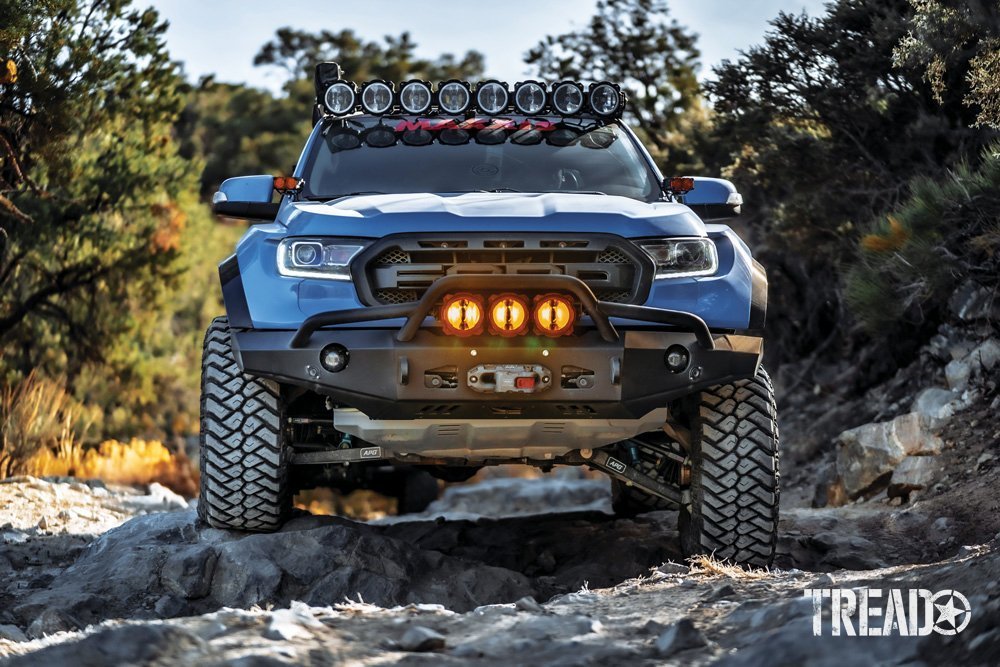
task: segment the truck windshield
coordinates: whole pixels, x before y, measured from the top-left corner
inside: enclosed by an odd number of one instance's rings
[[[346,119],[326,121],[305,163],[303,197],[323,201],[352,194],[447,193],[474,192],[572,192],[623,196],[649,202],[663,197],[657,177],[632,139],[618,124],[587,120],[514,116],[501,118],[438,118],[357,116]]]

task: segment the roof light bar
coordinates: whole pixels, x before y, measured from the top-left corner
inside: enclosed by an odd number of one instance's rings
[[[396,84],[390,81],[377,79],[358,85],[342,78],[339,66],[335,63],[320,63],[317,67],[315,82],[317,101],[314,120],[324,115],[345,116],[359,111],[376,116],[399,114],[417,115],[432,114],[458,115],[478,113],[492,116],[512,113],[533,116],[551,114],[567,117],[581,115],[609,119],[621,117],[627,98],[619,85],[609,81],[597,81],[586,88],[576,80],[561,80],[550,85],[533,79],[519,82],[511,89],[506,82],[490,79],[473,86],[467,81],[453,79],[438,83],[436,88],[428,81],[413,79]]]

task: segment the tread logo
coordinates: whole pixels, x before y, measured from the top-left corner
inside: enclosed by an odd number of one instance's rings
[[[607,467],[619,473],[624,473],[626,469],[625,464],[618,460],[610,456],[607,462]]]
[[[971,620],[972,613],[969,601],[962,593],[949,589],[934,592],[927,589],[856,589],[806,589],[803,594],[813,602],[813,636],[822,636],[826,627],[824,620],[824,609],[829,608],[829,635],[834,636],[926,636],[933,632],[943,635],[956,635],[965,629]]]

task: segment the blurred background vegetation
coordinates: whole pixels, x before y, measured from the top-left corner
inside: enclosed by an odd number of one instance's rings
[[[310,129],[312,63],[336,59],[351,78],[482,78],[490,65],[476,52],[420,60],[409,33],[373,41],[348,29],[311,33],[282,27],[253,60],[288,77],[280,94],[206,78],[190,83],[164,46],[165,25],[153,9],[135,9],[128,0],[0,0],[0,388],[0,475],[27,471],[24,452],[96,445],[110,439],[161,439],[173,447],[197,432],[200,339],[210,317],[222,311],[215,265],[228,254],[244,228],[213,221],[206,203],[218,184],[230,175],[289,172]],[[860,370],[852,378],[858,392],[904,365],[946,317],[948,299],[958,289],[982,289],[996,298],[1000,271],[1000,11],[995,0],[831,0],[822,16],[779,14],[761,43],[720,66],[702,84],[697,36],[673,20],[663,0],[601,0],[592,19],[576,32],[548,36],[523,57],[540,78],[572,77],[625,81],[631,100],[628,119],[647,143],[666,174],[722,175],[736,182],[748,203],[738,226],[770,273],[769,354],[772,367],[793,360],[852,359]]]

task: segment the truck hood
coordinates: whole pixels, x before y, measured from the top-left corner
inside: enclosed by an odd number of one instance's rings
[[[328,202],[289,202],[284,204],[278,217],[293,235],[328,235],[378,238],[389,234],[412,232],[557,232],[580,233],[592,232],[615,233],[626,237],[705,236],[705,225],[688,207],[675,203],[646,203],[625,197],[566,193],[473,193],[446,195],[422,193],[355,196]]]

